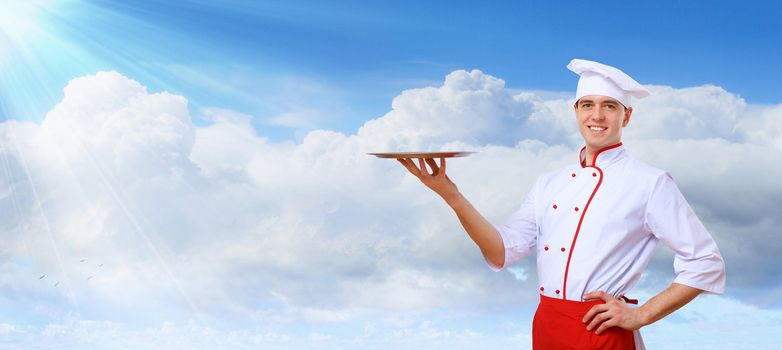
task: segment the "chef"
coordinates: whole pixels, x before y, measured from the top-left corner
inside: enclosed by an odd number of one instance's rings
[[[537,180],[517,211],[501,224],[490,224],[465,198],[446,174],[445,159],[441,157],[439,167],[433,159],[425,159],[432,173],[421,158],[417,167],[410,158],[399,160],[409,171],[440,196],[452,207],[464,228],[481,250],[490,268],[499,271],[536,252],[540,304],[533,319],[533,349],[645,349],[638,329],[664,317],[686,304],[702,293],[720,294],[725,288],[725,266],[716,243],[692,210],[669,174],[632,157],[621,141],[621,130],[629,124],[632,115],[631,98],[643,98],[650,94],[645,88],[619,69],[593,61],[573,59],[567,67],[580,76],[573,107],[584,145],[569,166],[543,174]],[[628,297],[651,258],[658,241],[675,251],[674,266],[676,276],[670,286],[638,307],[630,307],[638,302]]]

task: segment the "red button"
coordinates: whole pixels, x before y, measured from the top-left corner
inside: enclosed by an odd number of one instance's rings
[[[543,292],[544,291],[544,287],[540,287],[540,291]]]
[[[544,246],[544,250],[547,251],[549,250],[549,247],[548,246]]]
[[[596,177],[598,175],[596,173],[592,173],[593,177]]]
[[[572,177],[576,177],[576,174],[574,173],[571,174]]]
[[[560,294],[560,290],[556,290],[555,292],[556,294]]]
[[[576,212],[580,210],[578,209],[580,208],[576,207],[574,209]]]
[[[563,247],[561,249],[562,252],[565,252],[566,249]]]
[[[553,206],[553,209],[557,209],[557,205],[555,203]]]

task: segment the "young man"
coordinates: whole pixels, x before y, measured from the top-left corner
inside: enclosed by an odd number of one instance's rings
[[[686,304],[701,293],[723,293],[725,284],[724,262],[715,242],[691,209],[668,173],[644,163],[628,155],[621,141],[622,128],[629,124],[633,110],[629,105],[630,97],[643,98],[649,94],[645,88],[618,69],[592,61],[573,59],[567,67],[580,75],[574,107],[578,128],[586,143],[579,153],[579,162],[540,176],[519,209],[502,224],[492,225],[462,195],[446,174],[445,159],[441,158],[439,168],[433,159],[425,159],[432,169],[432,174],[427,170],[423,159],[419,159],[420,168],[409,159],[399,160],[409,171],[440,196],[453,208],[466,231],[481,250],[490,267],[498,271],[536,252],[540,302],[533,320],[533,349],[644,349],[638,329],[662,318]],[[677,276],[670,286],[636,309],[626,304],[638,302],[624,297],[638,281],[650,259],[658,240],[675,251],[674,267]]]

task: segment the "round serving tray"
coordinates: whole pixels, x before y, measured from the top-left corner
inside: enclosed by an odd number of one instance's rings
[[[465,157],[477,152],[457,151],[455,152],[402,152],[380,153],[367,153],[370,155],[374,155],[380,158],[393,158],[397,159],[408,158],[442,158]]]

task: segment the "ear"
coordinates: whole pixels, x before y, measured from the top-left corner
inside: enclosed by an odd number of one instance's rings
[[[633,110],[632,107],[627,107],[625,111],[624,118],[623,117],[622,127],[625,127],[630,121]]]

